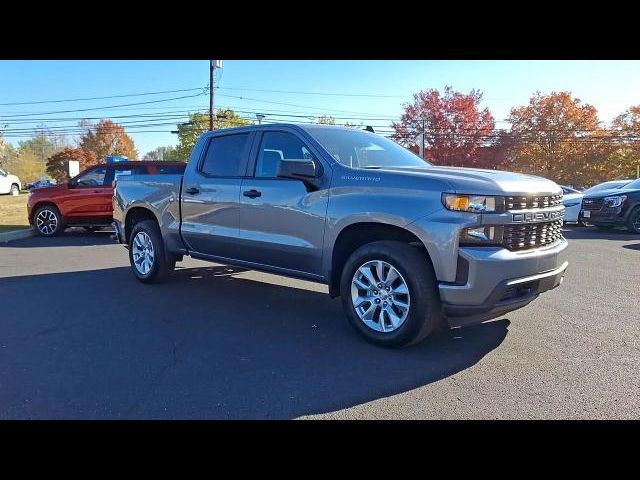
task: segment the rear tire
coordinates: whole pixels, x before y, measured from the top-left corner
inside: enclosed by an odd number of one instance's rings
[[[175,267],[175,259],[169,258],[166,254],[165,248],[161,233],[157,222],[150,220],[145,220],[134,225],[129,241],[129,257],[132,270],[135,276],[143,283],[158,283],[166,279]]]
[[[636,206],[630,214],[627,222],[627,226],[628,230],[634,233],[640,233],[640,206]]]
[[[14,196],[18,196],[20,194],[20,190],[18,185],[14,184],[12,184],[10,191],[10,195]]]
[[[399,347],[418,343],[434,331],[439,330],[445,325],[434,272],[429,260],[422,252],[406,243],[395,241],[377,241],[360,247],[349,258],[344,266],[341,277],[341,297],[344,310],[351,325],[369,342],[386,347]],[[406,313],[401,305],[406,305]],[[373,281],[367,279],[370,275]]]
[[[65,229],[64,221],[58,209],[52,205],[44,205],[37,209],[33,216],[33,223],[39,235],[45,237],[52,237],[57,235]]]

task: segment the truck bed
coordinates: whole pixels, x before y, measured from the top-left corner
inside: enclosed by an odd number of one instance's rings
[[[183,174],[158,174],[156,175],[134,175],[119,177],[116,182],[114,192],[114,219],[119,221],[125,226],[124,212],[131,212],[138,207],[150,210],[157,216],[163,237],[167,239],[167,248],[171,251],[181,252],[185,249],[180,236],[180,197],[183,179]],[[128,236],[124,235],[125,244]]]

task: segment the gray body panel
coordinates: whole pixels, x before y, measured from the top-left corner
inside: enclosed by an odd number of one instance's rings
[[[222,131],[205,133],[197,142],[181,183],[177,176],[126,177],[118,181],[114,198],[114,219],[123,226],[128,211],[134,207],[146,207],[157,217],[169,251],[326,282],[330,280],[333,251],[336,240],[345,228],[358,223],[386,224],[402,228],[414,234],[424,245],[431,258],[443,302],[466,305],[481,305],[499,282],[556,270],[564,263],[565,240],[550,247],[514,252],[501,248],[462,248],[457,244],[462,228],[487,224],[513,223],[512,213],[484,215],[449,211],[442,204],[441,197],[443,192],[484,195],[562,194],[561,186],[543,178],[500,171],[446,167],[437,167],[361,169],[348,167],[336,161],[303,127],[292,125],[267,125],[233,129],[234,132],[255,132],[245,176],[236,178],[205,178],[196,170],[209,138],[226,133]],[[263,131],[291,132],[306,144],[324,169],[317,191],[309,191],[301,181],[281,179],[261,179],[253,177],[253,160]],[[456,277],[458,255],[470,262],[467,285],[450,285]],[[261,191],[261,196],[251,199],[242,194],[249,190]],[[194,196],[185,193],[189,187],[196,187],[200,192]],[[546,209],[555,212],[563,212],[563,206]]]

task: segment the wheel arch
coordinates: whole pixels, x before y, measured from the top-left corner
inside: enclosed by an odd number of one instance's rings
[[[370,222],[355,222],[344,227],[337,235],[333,244],[328,281],[329,293],[332,298],[340,295],[340,280],[343,268],[347,260],[358,248],[369,243],[387,240],[398,241],[409,244],[421,250],[427,262],[433,268],[431,257],[425,245],[413,232],[401,226],[386,223]]]
[[[138,223],[145,220],[152,220],[161,225],[157,216],[149,207],[137,205],[130,208],[126,213],[124,221],[124,227],[125,241],[128,241],[133,227]]]
[[[64,220],[64,216],[60,210],[56,203],[50,200],[42,200],[35,203],[31,210],[30,215],[29,222],[33,225],[35,213],[42,207],[47,206],[54,207],[60,214],[62,220]]]

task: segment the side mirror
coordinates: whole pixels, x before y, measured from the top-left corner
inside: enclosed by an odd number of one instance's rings
[[[68,188],[75,188],[77,185],[77,181],[75,179],[71,179],[67,181],[68,185]]]
[[[281,160],[278,162],[277,173],[277,177],[284,178],[295,179],[305,181],[310,181],[320,176],[321,173],[315,161],[310,159],[297,159],[295,160]]]

